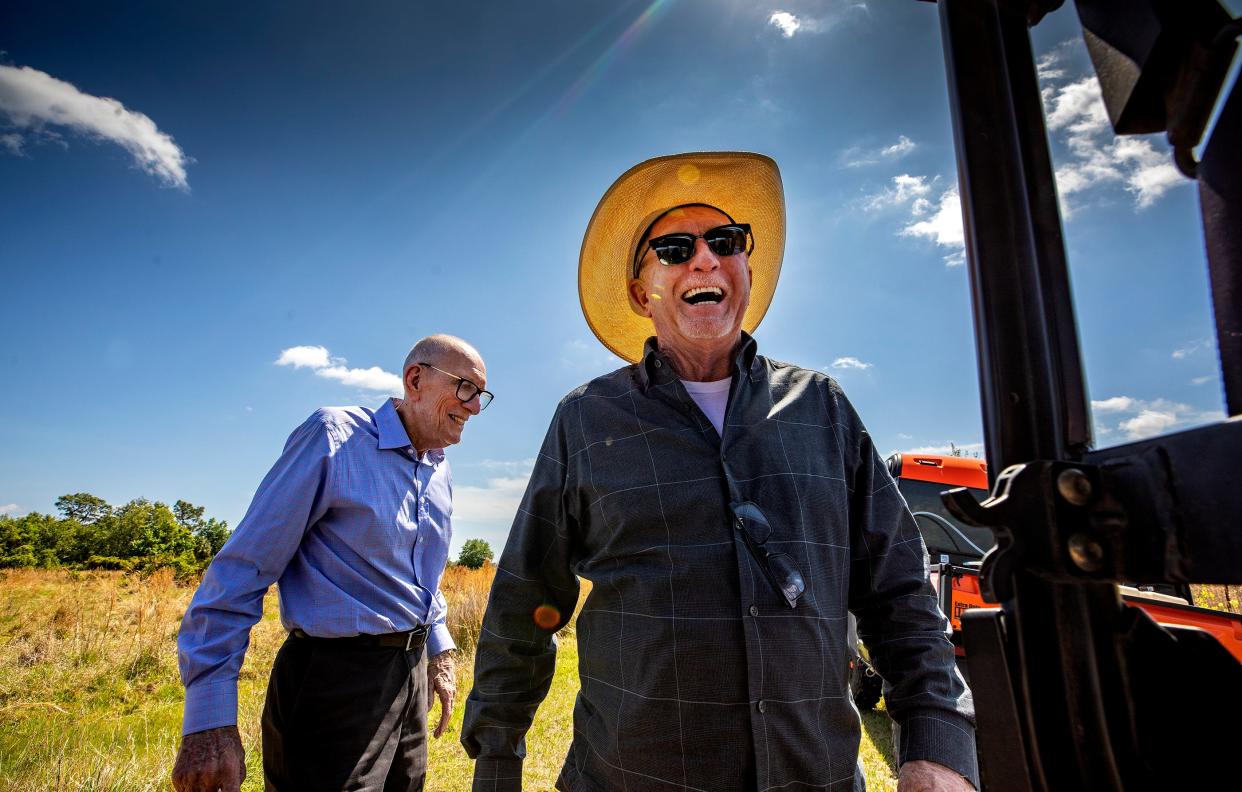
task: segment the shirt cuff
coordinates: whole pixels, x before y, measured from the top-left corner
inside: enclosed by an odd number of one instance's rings
[[[915,760],[928,760],[952,769],[970,781],[976,789],[980,789],[980,783],[975,738],[975,727],[967,718],[956,714],[937,709],[933,710],[916,710],[908,714],[901,723],[898,759],[900,764]]]
[[[186,690],[182,732],[182,736],[223,726],[237,725],[237,684],[235,679],[190,685]]]
[[[456,649],[456,646],[446,625],[441,623],[433,625],[427,641],[428,653],[428,657],[435,656],[445,651]]]
[[[518,758],[494,758],[480,756],[475,762],[472,792],[521,792],[523,760]]]

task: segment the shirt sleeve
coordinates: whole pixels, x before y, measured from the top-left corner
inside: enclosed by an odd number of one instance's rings
[[[261,483],[243,519],[207,569],[181,623],[178,638],[178,657],[182,681],[186,689],[182,735],[237,723],[237,679],[249,641],[250,628],[261,618],[263,598],[270,585],[280,577],[308,528],[324,514],[331,457],[331,438],[323,417],[317,412],[291,434],[281,455]]]
[[[554,671],[557,646],[554,634],[568,623],[577,603],[579,584],[570,567],[576,523],[571,514],[566,483],[568,456],[563,435],[562,409],[552,421],[498,565],[477,647],[473,688],[467,700],[461,741],[468,755],[475,759],[474,790],[520,792],[525,745],[524,738],[537,708],[547,694]]]
[[[431,628],[427,641],[429,657],[457,648],[452,638],[446,622],[447,612],[447,603],[441,589],[436,589],[431,610]]]
[[[441,577],[437,579],[437,586],[430,606],[427,620],[430,625],[430,630],[427,640],[427,653],[430,658],[446,651],[457,649],[456,645],[447,626],[447,617],[448,605],[441,588],[443,569],[441,569]],[[447,484],[449,492],[449,504],[453,503],[453,483],[451,470],[446,459],[442,464],[446,467]],[[448,523],[449,527],[446,542],[452,541],[451,516]]]
[[[949,626],[926,575],[926,549],[910,511],[857,415],[846,405],[857,455],[850,502],[851,542],[850,608],[857,617],[859,634],[883,680],[886,707],[899,727],[898,764],[923,758],[955,770],[979,788],[972,696],[955,664]]]

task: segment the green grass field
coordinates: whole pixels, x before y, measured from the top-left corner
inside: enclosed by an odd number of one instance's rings
[[[144,578],[113,573],[74,573],[58,571],[0,571],[0,789],[16,792],[48,792],[52,790],[167,790],[178,744],[183,696],[176,668],[175,633],[193,589],[176,585],[167,573]],[[562,640],[555,680],[528,736],[525,789],[551,790],[572,735],[571,712],[578,685],[576,644],[571,635]],[[284,635],[276,613],[275,594],[268,593],[263,620],[252,630],[252,642],[239,683],[239,721],[247,756],[248,777],[243,790],[262,790],[259,723],[268,670]],[[459,663],[459,694],[449,733],[431,745],[428,789],[434,792],[469,790],[472,766],[459,743],[463,699],[470,689],[470,661]],[[881,712],[865,715],[862,754],[870,790],[894,790],[888,720]],[[480,593],[491,579],[460,572],[445,585],[459,645],[470,646],[482,610]]]

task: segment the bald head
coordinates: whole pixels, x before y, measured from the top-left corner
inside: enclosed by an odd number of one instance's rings
[[[473,364],[477,363],[481,367],[482,359],[477,350],[463,339],[447,334],[435,334],[419,340],[406,356],[402,369],[403,376],[410,367],[419,363],[426,363],[437,366],[463,357]]]
[[[479,413],[483,407],[478,394],[464,402],[457,396],[463,380],[467,380],[481,390],[486,387],[486,369],[478,350],[462,339],[447,334],[437,334],[420,339],[406,356],[402,372],[404,398],[397,404],[397,412],[419,454],[430,448],[443,448],[460,441],[462,429],[469,418]]]

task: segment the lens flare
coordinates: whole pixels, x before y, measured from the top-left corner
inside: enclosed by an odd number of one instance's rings
[[[537,607],[533,613],[533,620],[538,627],[549,630],[553,629],[559,624],[561,616],[559,609],[552,605],[544,604]]]

